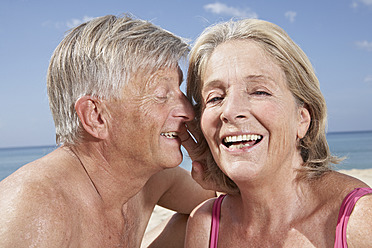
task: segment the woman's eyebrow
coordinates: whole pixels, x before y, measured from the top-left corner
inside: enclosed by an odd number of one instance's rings
[[[276,81],[269,76],[263,75],[250,75],[246,77],[245,76],[245,81],[262,81],[266,82],[273,83]]]
[[[210,90],[215,88],[219,88],[220,87],[222,82],[219,80],[211,80],[213,81],[209,81],[203,84],[202,89],[202,93],[204,93]]]
[[[268,76],[260,74],[253,74],[255,75],[251,75],[244,77],[244,81],[246,82],[253,81],[262,81],[272,83],[276,82],[275,81],[275,80]],[[207,82],[203,84],[202,88],[203,90],[206,89],[215,88],[220,86],[222,82],[221,80],[215,79],[217,80],[212,80]]]
[[[276,85],[275,83],[276,81],[271,77],[266,75],[260,74],[251,74],[253,75],[249,75],[243,78],[244,82],[258,83],[262,83],[274,86]],[[214,79],[203,84],[201,91],[202,94],[204,94],[212,89],[219,88],[221,88],[221,86],[223,83],[224,82],[218,79]]]

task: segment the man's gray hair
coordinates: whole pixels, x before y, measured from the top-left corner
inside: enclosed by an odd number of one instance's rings
[[[187,57],[189,46],[183,39],[147,21],[136,19],[128,15],[120,17],[110,15],[97,18],[80,25],[72,30],[67,35],[57,47],[52,56],[47,74],[47,86],[50,108],[54,119],[56,130],[56,144],[66,143],[75,144],[79,137],[80,122],[75,109],[75,104],[78,99],[85,95],[95,96],[102,99],[119,99],[123,97],[121,89],[138,73],[148,75],[162,68],[177,67],[180,59]]]

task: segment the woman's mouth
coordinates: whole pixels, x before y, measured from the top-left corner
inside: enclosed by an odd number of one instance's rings
[[[243,134],[245,135],[229,136],[225,137],[222,141],[222,144],[226,147],[230,149],[241,149],[245,147],[249,147],[253,146],[257,144],[261,141],[263,137],[261,135],[253,134]]]

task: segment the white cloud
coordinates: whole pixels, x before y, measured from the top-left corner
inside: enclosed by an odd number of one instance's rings
[[[372,6],[372,0],[354,0],[351,5],[353,7],[351,8],[355,8],[359,7],[359,4],[362,4],[368,6]]]
[[[228,6],[225,4],[217,2],[214,3],[205,5],[204,8],[207,11],[211,12],[215,14],[220,14],[234,17],[245,18],[258,18],[258,14],[252,11],[248,8],[244,8],[244,9]]]
[[[355,1],[353,1],[351,5],[352,8],[356,9],[358,7],[358,3]]]
[[[83,19],[76,19],[74,18],[66,22],[66,26],[69,28],[73,28],[79,25],[88,21],[92,20],[95,17],[85,16],[84,15]]]
[[[368,75],[364,78],[364,82],[369,83],[371,83],[372,85],[372,75]]]
[[[297,13],[293,11],[288,11],[285,13],[285,17],[288,18],[291,23],[293,23],[295,20],[296,15],[297,17]]]
[[[360,2],[366,5],[372,5],[372,0],[360,0]]]
[[[359,48],[367,51],[372,52],[372,42],[369,42],[365,40],[363,41],[359,41],[355,42],[356,46]]]

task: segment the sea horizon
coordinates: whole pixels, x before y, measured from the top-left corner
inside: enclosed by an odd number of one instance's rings
[[[347,158],[338,165],[334,165],[334,170],[347,170],[356,169],[360,170],[365,169],[372,169],[372,130],[368,131],[358,131],[336,132],[327,132],[327,139],[332,155],[340,157],[345,157]],[[40,145],[38,146],[31,146],[9,147],[0,148],[0,180],[2,180],[24,165],[28,163],[44,156],[56,149],[58,145]],[[191,171],[191,160],[183,147],[181,148],[184,155],[184,158],[180,166],[186,170]]]
[[[34,145],[18,146],[0,147],[0,149],[15,149],[32,148],[36,148],[51,147],[55,146],[57,149],[58,145],[54,144],[47,144],[45,145]],[[353,131],[335,131],[327,132],[326,135],[340,134],[363,133],[372,133],[372,130],[357,130]]]

